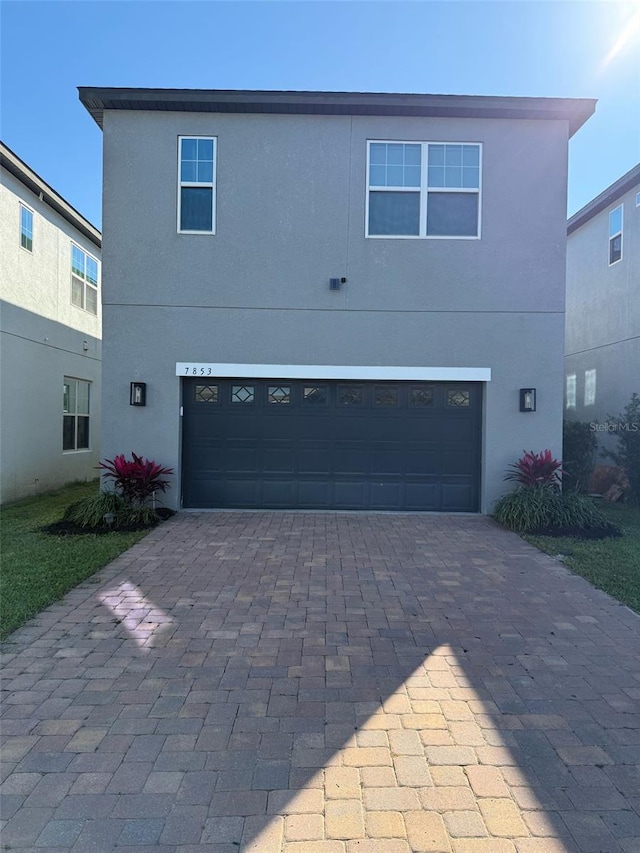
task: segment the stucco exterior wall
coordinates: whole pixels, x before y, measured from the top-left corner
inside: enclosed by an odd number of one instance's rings
[[[71,242],[100,261],[101,250],[23,185],[20,181],[3,168],[0,189],[0,232],[3,236],[2,257],[2,274],[0,278],[0,298],[12,304],[97,338],[101,337],[101,307],[98,302],[98,316],[71,304]],[[33,251],[29,252],[21,247],[19,238],[20,201],[34,211],[34,232]]]
[[[49,490],[70,482],[91,480],[97,477],[96,466],[99,460],[101,409],[101,341],[37,315],[3,302],[0,306],[2,327],[0,331],[0,358],[2,362],[2,386],[0,394],[0,455],[2,462],[0,502],[8,502]],[[63,453],[63,399],[62,388],[64,376],[90,381],[90,449]]]
[[[640,191],[640,185],[636,185],[568,236],[567,248],[567,297],[565,374],[576,376],[576,406],[565,409],[566,418],[603,424],[608,416],[620,413],[634,392],[640,393],[640,207],[636,206],[636,193]],[[609,267],[609,213],[622,203],[624,207],[622,259]],[[592,404],[585,403],[585,372],[596,370],[596,397]],[[606,437],[606,433],[597,432],[600,438]]]
[[[180,383],[174,372],[176,361],[459,367],[490,367],[494,373],[485,393],[482,506],[486,512],[502,491],[504,470],[525,448],[561,450],[564,303],[567,122],[555,121],[106,112],[104,126],[104,227],[103,276],[105,343],[103,455],[134,450],[180,469]],[[365,239],[366,139],[481,142],[483,146],[482,240]],[[217,235],[213,236],[176,234],[177,137],[192,134],[218,137]],[[143,409],[128,407],[128,388],[131,380],[147,381],[148,405]],[[538,388],[538,410],[530,415],[518,412],[519,387]],[[329,291],[329,277],[348,277],[341,291]],[[180,496],[175,489],[167,501],[178,506]]]
[[[95,479],[100,444],[101,364],[101,307],[97,317],[71,304],[71,241],[99,260],[101,251],[3,168],[0,190],[0,232],[2,236],[2,257],[0,280],[0,502],[12,501],[74,481]],[[91,382],[90,423],[90,450],[63,453],[63,381],[66,376]],[[20,247],[20,200],[34,212],[33,253]]]

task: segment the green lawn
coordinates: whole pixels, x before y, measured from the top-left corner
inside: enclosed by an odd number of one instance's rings
[[[598,540],[579,540],[568,538],[555,538],[535,536],[524,536],[527,540],[550,555],[564,554],[566,558],[565,563],[569,569],[587,579],[595,586],[605,591],[636,611],[640,612],[640,508],[598,501],[598,505],[603,511],[609,520],[623,528],[625,534],[622,538]]]
[[[0,639],[4,638],[28,619],[56,600],[146,535],[146,531],[131,533],[111,533],[104,535],[52,536],[37,530],[42,526],[60,520],[67,505],[84,497],[95,494],[98,488],[97,482],[73,485],[52,493],[1,507],[0,540],[2,560],[2,571],[0,575]]]

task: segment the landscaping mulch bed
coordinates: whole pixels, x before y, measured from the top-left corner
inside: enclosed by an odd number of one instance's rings
[[[623,536],[623,531],[616,524],[608,523],[601,526],[586,528],[557,528],[551,527],[540,529],[533,531],[527,531],[528,535],[551,537],[559,538],[563,537],[586,540],[596,540],[610,538],[615,538]]]
[[[60,536],[91,535],[103,535],[113,533],[137,532],[152,529],[162,522],[175,515],[175,511],[164,507],[156,508],[157,519],[149,524],[132,524],[115,527],[104,524],[96,527],[83,527],[73,522],[64,519],[44,526],[39,529],[43,532],[51,535]]]

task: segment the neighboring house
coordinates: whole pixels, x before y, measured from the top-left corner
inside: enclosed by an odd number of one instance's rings
[[[593,100],[343,93],[80,88],[80,98],[104,132],[104,382],[103,455],[138,452],[174,468],[176,485],[166,499],[172,506],[487,511],[505,489],[504,471],[525,449],[561,451],[567,163],[568,140],[594,112]],[[536,411],[519,411],[524,389],[537,389]],[[146,406],[130,405],[130,386],[145,383]]]
[[[640,393],[640,164],[638,164],[568,220],[565,374],[565,415],[568,419],[592,423],[602,444],[612,447],[613,432],[607,442],[609,417],[622,411],[634,392]]]
[[[0,228],[2,247],[0,282],[0,385],[0,500],[5,503],[72,482],[95,478],[99,450],[101,355],[100,232],[5,145],[0,143]]]

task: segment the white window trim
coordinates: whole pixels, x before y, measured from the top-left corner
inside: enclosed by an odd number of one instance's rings
[[[379,366],[311,365],[179,362],[176,365],[176,376],[188,377],[207,376],[225,378],[241,377],[279,379],[323,379],[366,380],[381,381],[385,380],[410,381],[487,382],[491,381],[491,367],[435,367]]]
[[[469,241],[480,240],[482,235],[482,184],[483,162],[483,143],[475,141],[458,141],[367,139],[366,160],[365,238],[369,239],[432,240],[462,240]],[[391,144],[421,144],[421,187],[372,187],[369,182],[370,168],[370,148],[372,143]],[[478,233],[474,236],[464,236],[426,235],[427,219],[427,204],[429,192],[466,193],[472,192],[478,194]],[[375,235],[369,234],[369,198],[372,190],[377,191],[410,192],[420,193],[420,218],[418,235]],[[428,187],[428,145],[471,145],[479,147],[479,188],[449,188],[445,187],[433,188]]]
[[[623,236],[624,226],[624,204],[620,204],[609,212],[609,229],[608,252],[608,263],[609,267],[613,266],[622,261],[623,257],[623,248],[624,240]],[[613,234],[611,234],[611,215],[619,209],[621,210],[621,226],[620,230]],[[611,242],[620,235],[620,258],[612,262],[611,259]]]
[[[566,377],[566,409],[575,409],[577,404],[577,374],[568,374]]]
[[[83,306],[78,306],[73,301],[73,291],[71,291],[71,305],[77,309],[83,311],[93,317],[98,317],[100,308],[100,300],[99,296],[100,290],[101,266],[100,260],[94,256],[83,247],[72,240],[70,244],[69,268],[71,279],[76,278],[82,282],[83,286]],[[84,278],[80,279],[73,273],[73,246],[85,255],[85,265]],[[97,270],[97,283],[95,286],[88,281],[86,277],[86,257],[90,257],[96,264]],[[96,291],[96,313],[89,311],[86,307],[86,289],[87,285]]]
[[[218,139],[216,136],[194,135],[186,134],[178,136],[177,157],[177,233],[184,235],[195,235],[210,236],[216,234],[216,223],[217,203],[216,199],[217,191],[217,161]],[[205,139],[213,141],[213,182],[190,182],[181,180],[181,148],[183,139]],[[181,215],[181,187],[212,188],[212,231],[192,230],[182,230],[180,227]]]
[[[64,375],[63,380],[63,384],[69,382],[82,382],[88,385],[88,414],[78,414],[77,409],[77,387],[76,390],[76,412],[73,413],[64,411],[64,398],[63,401],[63,439],[62,443],[64,444],[64,417],[74,415],[76,422],[75,435],[77,444],[77,421],[78,417],[86,417],[89,422],[89,432],[88,447],[84,448],[62,449],[62,455],[68,455],[92,452],[91,442],[92,436],[91,414],[92,382],[89,380],[71,376]]]
[[[19,203],[19,242],[20,248],[29,254],[33,256],[33,248],[35,241],[35,237],[34,233],[35,229],[35,211],[21,200]],[[22,210],[23,208],[32,214],[32,248],[29,249],[22,245]]]
[[[636,207],[640,207],[640,192],[637,192],[635,198],[635,203]]]

